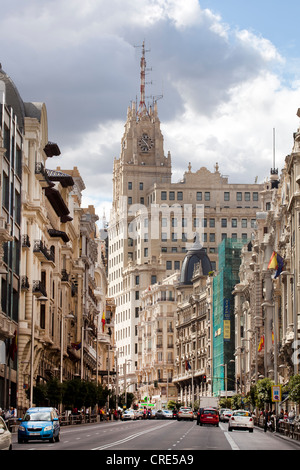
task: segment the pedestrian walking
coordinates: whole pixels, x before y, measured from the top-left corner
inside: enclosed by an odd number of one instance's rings
[[[293,422],[295,418],[295,410],[296,409],[292,408],[289,413],[288,416],[288,418],[289,422]]]
[[[264,413],[264,432],[267,432],[269,420],[269,411],[267,408]]]

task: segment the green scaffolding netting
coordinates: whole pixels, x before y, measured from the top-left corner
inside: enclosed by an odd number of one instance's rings
[[[234,322],[234,300],[232,293],[234,287],[239,281],[239,270],[241,262],[241,251],[244,245],[249,243],[249,240],[233,239],[227,239],[222,241],[218,248],[218,257],[219,269],[218,273],[213,280],[213,347],[212,390],[214,395],[219,395],[221,391],[225,391],[225,364],[227,364],[227,391],[235,390],[234,364],[230,362],[234,357],[235,339]]]

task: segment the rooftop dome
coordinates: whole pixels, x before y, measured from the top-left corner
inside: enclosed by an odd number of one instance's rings
[[[180,279],[180,284],[192,284],[191,280],[193,276],[195,265],[201,263],[202,271],[203,275],[206,276],[212,271],[212,267],[211,262],[206,252],[197,239],[193,245],[187,253],[183,261],[181,270]]]
[[[21,97],[14,83],[10,77],[3,71],[1,63],[0,65],[0,90],[5,92],[5,103],[13,108],[14,112],[17,117],[18,125],[20,129],[24,129],[25,106]],[[1,82],[3,82],[5,87],[1,86]]]
[[[41,121],[42,113],[43,103],[33,102],[23,102],[17,88],[12,80],[6,73],[2,68],[1,62],[0,65],[0,103],[2,98],[2,92],[4,93],[5,99],[5,104],[12,107],[14,113],[17,117],[17,123],[20,130],[24,131],[24,123],[25,117],[35,118],[39,121]]]

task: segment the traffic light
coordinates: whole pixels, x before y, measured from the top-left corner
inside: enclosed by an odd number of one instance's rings
[[[206,375],[203,375],[202,378],[202,382],[205,383],[206,383]]]

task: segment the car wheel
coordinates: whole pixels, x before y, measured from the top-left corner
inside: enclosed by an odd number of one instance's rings
[[[253,429],[252,428],[248,430],[250,431],[248,432],[253,433]]]
[[[60,434],[59,432],[55,439],[56,442],[60,442]]]
[[[54,436],[52,436],[49,440],[50,443],[54,443],[55,441]]]
[[[232,432],[232,429],[229,425],[228,427],[228,431],[231,432]]]

